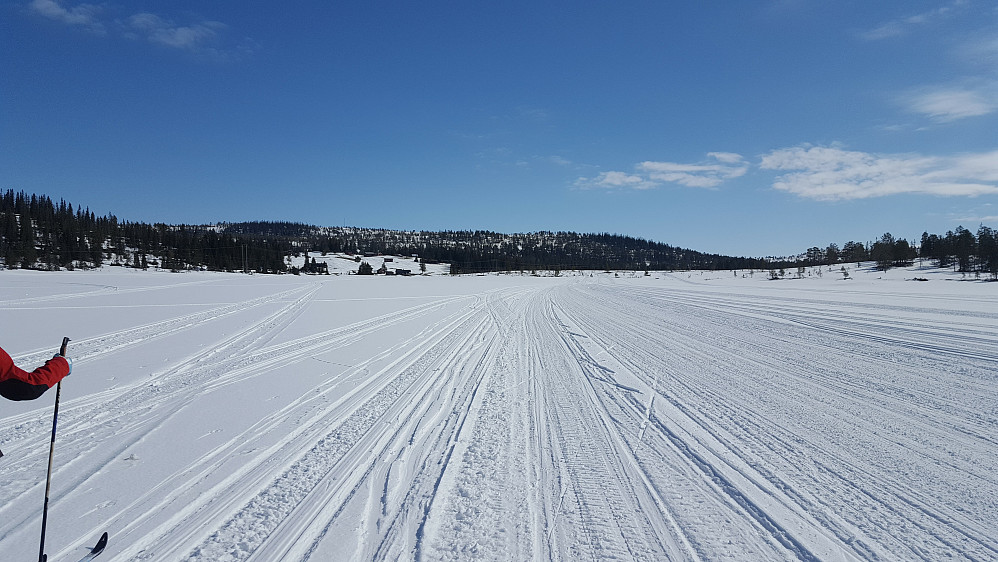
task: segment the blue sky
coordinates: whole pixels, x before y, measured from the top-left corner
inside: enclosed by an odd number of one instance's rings
[[[405,229],[565,230],[620,233],[716,253],[757,256],[794,254],[813,245],[873,240],[886,231],[904,239],[983,223],[998,228],[998,4],[977,0],[930,1],[775,0],[752,2],[246,2],[22,0],[0,6],[0,188],[47,194],[128,220],[175,223],[268,220]]]

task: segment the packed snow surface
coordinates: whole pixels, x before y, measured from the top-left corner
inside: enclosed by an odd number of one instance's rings
[[[998,285],[944,270],[910,268],[881,273],[850,263],[848,281],[839,269],[810,269],[799,279],[770,280],[764,272],[574,273],[551,276],[314,277],[142,272],[113,268],[88,272],[0,271],[0,344],[29,370],[46,360],[68,335],[75,370],[62,386],[46,547],[51,561],[76,560],[106,530],[111,536],[103,561],[630,560],[996,560],[998,551]],[[0,556],[5,561],[36,560],[55,391],[34,402],[0,402]]]

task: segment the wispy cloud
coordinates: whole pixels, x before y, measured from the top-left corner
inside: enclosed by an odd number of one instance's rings
[[[575,186],[584,189],[618,189],[622,188],[647,189],[658,187],[665,183],[675,183],[686,187],[705,188],[714,188],[727,180],[742,176],[748,171],[748,165],[740,154],[726,152],[709,152],[706,161],[692,164],[660,161],[647,161],[636,164],[634,173],[614,171],[601,173],[595,178],[577,178]]]
[[[624,172],[614,171],[602,172],[594,178],[579,177],[575,182],[575,186],[581,189],[603,189],[607,190],[624,189],[629,189],[644,190],[658,187],[659,184],[639,175],[629,174]]]
[[[963,42],[956,50],[957,55],[970,64],[978,65],[982,65],[986,68],[993,68],[998,61],[998,36],[993,33],[970,38]]]
[[[944,157],[913,154],[883,154],[849,150],[839,145],[825,146],[803,145],[773,150],[763,156],[757,165],[750,164],[738,153],[708,152],[708,161],[694,164],[648,161],[637,164],[633,172],[613,171],[603,172],[594,177],[579,177],[574,184],[576,188],[591,190],[649,190],[670,183],[697,188],[715,188],[726,181],[743,176],[753,167],[779,172],[771,185],[774,189],[791,193],[803,198],[824,201],[854,200],[905,194],[922,194],[953,197],[972,197],[984,195],[998,195],[998,150]]]
[[[96,33],[105,34],[111,33],[132,40],[143,40],[162,47],[180,50],[202,57],[218,60],[227,60],[256,49],[253,40],[245,39],[235,45],[226,35],[229,26],[221,22],[208,20],[179,23],[157,14],[142,11],[123,18],[112,17],[108,12],[116,11],[108,4],[99,5],[82,3],[71,6],[64,5],[60,0],[31,0],[30,10],[47,18],[67,25],[82,27]]]
[[[998,61],[998,38],[992,25],[986,25],[998,12],[987,14],[982,11],[980,1],[968,0],[950,0],[946,2],[939,2],[938,7],[913,15],[897,18],[859,35],[864,39],[872,41],[894,38],[912,34],[920,28],[927,33],[931,30],[939,45],[945,45],[956,65],[946,70],[951,71],[959,66],[970,69],[970,73],[946,82],[930,84],[892,94],[894,102],[909,111],[924,116],[937,123],[944,123],[989,115],[998,111],[998,76],[995,72]],[[974,21],[968,25],[951,26],[957,19],[963,22]]]
[[[203,48],[206,44],[217,36],[218,30],[225,29],[225,25],[219,22],[205,21],[184,26],[175,24],[154,14],[148,13],[139,13],[128,18],[127,22],[129,29],[139,32],[152,43],[185,50],[197,50]]]
[[[861,32],[859,36],[864,39],[874,41],[888,39],[906,35],[914,29],[934,22],[948,15],[958,8],[966,4],[966,0],[954,0],[940,7],[917,14],[902,17],[885,22],[875,28]]]
[[[733,153],[721,152],[710,152],[707,156],[709,161],[695,164],[684,164],[669,162],[661,162],[647,161],[639,164],[638,169],[647,174],[650,179],[657,181],[677,183],[688,187],[711,188],[715,187],[727,180],[742,176],[747,172],[748,166],[741,155]]]
[[[971,225],[978,224],[992,224],[998,221],[998,215],[984,215],[971,213],[969,214],[958,214],[950,213],[947,218],[951,222]]]
[[[715,164],[678,164],[674,162],[643,162],[638,165],[638,169],[648,174],[651,179],[658,181],[671,182],[688,187],[704,187],[709,188],[716,187],[728,180],[742,176],[748,171],[748,167],[740,157],[737,161],[722,160],[716,155],[723,154],[722,158],[729,158],[728,153],[719,153],[713,152],[708,155],[719,161]]]
[[[998,221],[998,215],[994,204],[990,203],[983,203],[970,208],[951,211],[940,215],[945,216],[947,221],[960,224],[968,225],[985,224],[992,224]]]
[[[871,198],[908,193],[917,193],[941,196],[974,196],[998,193],[998,151],[951,157],[935,157],[912,154],[877,154],[846,150],[840,147],[801,146],[775,150],[763,156],[759,168],[788,172],[776,178],[773,187],[806,198],[829,201]]]
[[[924,115],[938,122],[948,122],[966,118],[987,115],[998,110],[998,85],[990,85],[977,87],[959,86],[947,86],[923,88],[903,96],[901,100],[911,111]]]
[[[28,6],[31,11],[50,19],[67,25],[81,27],[95,33],[102,34],[106,33],[105,25],[100,19],[101,6],[83,3],[67,8],[55,0],[32,0]]]
[[[709,152],[707,156],[720,162],[727,164],[735,164],[740,166],[744,164],[744,158],[740,154],[727,152]]]
[[[550,120],[550,115],[548,111],[542,108],[521,106],[521,107],[516,108],[516,113],[518,117],[536,122],[546,122]]]
[[[907,110],[924,116],[938,123],[943,123],[988,115],[998,111],[998,36],[990,27],[985,30],[976,32],[961,32],[959,36],[953,36],[950,40],[955,46],[951,47],[951,54],[956,62],[971,71],[968,75],[942,83],[923,85],[895,95],[895,101]]]

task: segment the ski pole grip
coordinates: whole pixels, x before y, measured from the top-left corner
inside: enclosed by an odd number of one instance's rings
[[[67,347],[70,340],[70,338],[66,337],[64,337],[61,346],[60,351],[60,355],[65,356],[67,351]]]

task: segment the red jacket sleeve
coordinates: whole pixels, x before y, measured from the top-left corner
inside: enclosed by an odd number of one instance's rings
[[[46,390],[56,384],[69,374],[69,364],[63,357],[57,357],[49,360],[42,366],[31,372],[18,368],[6,352],[0,347],[0,394],[12,400],[21,400],[37,398]]]

